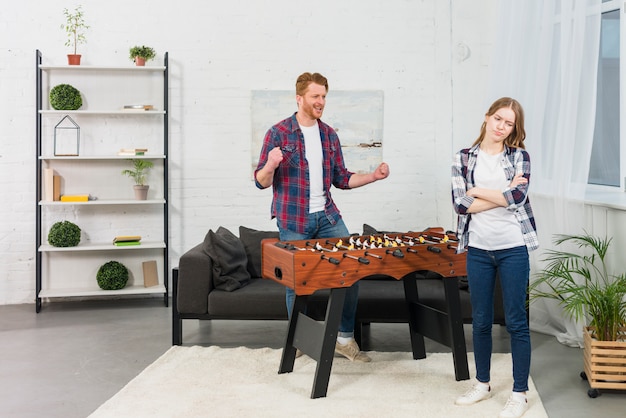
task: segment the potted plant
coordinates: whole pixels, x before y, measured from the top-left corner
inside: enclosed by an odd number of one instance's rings
[[[124,288],[128,282],[129,274],[127,267],[117,261],[109,261],[101,266],[98,271],[96,277],[99,287],[104,290],[118,290]]]
[[[597,388],[626,389],[626,272],[619,275],[610,273],[606,263],[606,259],[612,238],[599,238],[585,233],[581,235],[557,235],[554,241],[555,245],[572,244],[581,249],[580,253],[564,250],[548,250],[546,258],[547,266],[537,274],[537,279],[532,282],[529,288],[529,296],[531,300],[538,298],[548,298],[557,300],[569,317],[585,323],[584,332],[584,372],[580,374],[584,379],[589,379],[591,388],[587,395],[594,397],[598,395]],[[622,355],[614,355],[621,351]]]
[[[153,48],[146,46],[134,46],[130,48],[129,55],[130,59],[134,61],[137,66],[144,66],[146,62],[152,59],[157,55]]]
[[[49,231],[48,238],[49,244],[55,247],[73,247],[79,245],[80,239],[81,229],[75,224],[69,221],[61,221],[53,224]]]
[[[60,26],[66,33],[68,37],[67,41],[65,42],[65,46],[69,46],[73,47],[73,54],[68,54],[68,65],[80,65],[81,55],[77,53],[77,45],[86,43],[85,31],[90,27],[84,22],[84,15],[81,4],[74,11],[72,14],[66,7],[63,12],[66,19],[66,22]]]
[[[49,98],[51,107],[56,110],[78,110],[82,105],[81,92],[71,85],[67,84],[58,84],[50,90]]]
[[[122,171],[122,174],[131,177],[135,182],[134,190],[136,199],[141,200],[146,200],[149,187],[146,183],[147,177],[149,171],[153,166],[153,162],[145,159],[130,159],[133,165],[133,169],[126,169]]]

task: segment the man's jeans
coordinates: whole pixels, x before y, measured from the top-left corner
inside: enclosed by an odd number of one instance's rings
[[[526,298],[530,272],[528,251],[525,245],[504,250],[488,251],[469,247],[467,255],[467,270],[472,308],[472,330],[477,379],[481,382],[489,382],[492,347],[492,330],[494,314],[494,291],[496,272],[499,272],[505,313],[506,328],[510,336],[514,381],[513,392],[524,392],[528,390],[528,381],[531,353],[530,336],[526,310]]]
[[[308,226],[306,232],[303,234],[296,233],[282,228],[278,225],[280,237],[280,241],[285,241],[328,238],[341,237],[348,237],[349,233],[342,218],[334,225],[331,224],[323,211],[313,213],[308,215]],[[342,337],[351,338],[354,336],[354,330],[359,288],[358,280],[354,285],[347,289],[343,309],[338,336]],[[286,288],[286,303],[289,316],[290,317],[295,298],[295,293],[292,289]]]

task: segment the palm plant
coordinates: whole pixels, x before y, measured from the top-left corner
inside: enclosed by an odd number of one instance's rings
[[[572,243],[582,250],[583,254],[557,250],[548,250],[546,258],[547,266],[537,274],[537,279],[530,284],[529,293],[531,300],[541,297],[557,300],[571,318],[578,320],[589,320],[588,325],[595,329],[595,339],[603,341],[616,341],[623,336],[623,328],[626,324],[626,274],[616,275],[609,273],[606,263],[606,257],[612,239],[595,237],[586,233],[582,235],[557,235],[554,242],[557,246],[566,243]]]
[[[141,186],[145,185],[148,172],[153,166],[153,164],[151,161],[143,159],[130,159],[133,165],[133,169],[126,169],[122,171],[122,174],[130,177],[134,180],[136,185],[140,185]]]

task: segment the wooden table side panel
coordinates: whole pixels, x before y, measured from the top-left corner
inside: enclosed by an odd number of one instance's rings
[[[408,274],[419,271],[433,271],[444,277],[457,277],[466,275],[465,254],[456,254],[454,249],[448,248],[448,244],[424,244],[411,247],[398,247],[362,250],[328,252],[292,250],[276,246],[277,239],[267,239],[262,242],[262,271],[263,277],[274,280],[296,291],[297,295],[309,295],[320,289],[348,287],[364,277],[376,274],[384,274],[399,280]],[[356,257],[364,257],[370,260],[370,264],[363,264],[351,258],[344,257],[344,253]],[[338,265],[330,263],[321,256],[335,258],[340,261]],[[437,253],[426,250],[428,246],[440,248],[441,252]],[[290,243],[305,249],[305,242],[294,241]],[[394,256],[391,252],[398,250],[405,254],[402,258]],[[382,259],[364,256],[366,252],[381,256]],[[408,248],[417,249],[417,253],[407,252]]]

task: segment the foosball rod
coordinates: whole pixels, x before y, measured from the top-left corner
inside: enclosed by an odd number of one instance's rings
[[[370,262],[370,260],[366,258],[362,257],[358,257],[344,252],[343,255],[344,258],[350,258],[356,260],[360,263],[365,264],[369,264]]]
[[[339,265],[341,261],[339,259],[331,257],[327,257],[326,255],[322,253],[321,255],[321,259],[324,260],[326,260],[332,264]]]
[[[277,247],[289,250],[305,250],[307,249],[296,247],[295,245],[288,243],[276,242],[275,245]]]
[[[342,245],[337,242],[338,243],[334,243],[329,240],[325,240],[327,241],[324,243],[332,245],[334,247],[346,250],[350,250],[350,248],[348,246]]]
[[[366,256],[373,257],[378,259],[382,259],[383,257],[379,255],[372,253],[368,252],[370,251],[365,251],[364,254]]]

